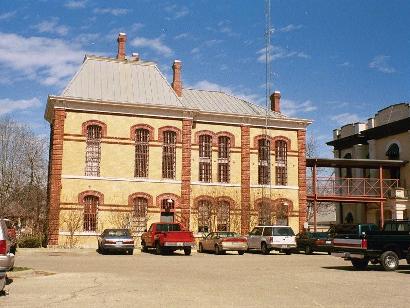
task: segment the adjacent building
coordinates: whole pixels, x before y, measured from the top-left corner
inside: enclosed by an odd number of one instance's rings
[[[362,185],[369,195],[380,190],[380,177],[382,177],[385,191],[386,201],[383,208],[384,219],[398,219],[409,218],[410,202],[410,164],[406,163],[410,158],[410,103],[401,103],[390,106],[379,111],[365,123],[353,123],[334,130],[334,136],[333,141],[326,143],[334,147],[334,157],[341,159],[389,160],[397,161],[389,166],[388,162],[377,162],[386,165],[379,176],[379,169],[355,168],[345,168],[335,169],[337,178],[352,178],[349,188],[356,189],[355,185]],[[381,219],[380,207],[377,203],[338,203],[336,207],[337,222],[363,222],[380,223]],[[358,165],[367,163],[358,161]]]
[[[223,92],[184,88],[182,84],[182,63],[176,59],[173,64],[173,79],[170,85],[155,63],[142,60],[137,53],[127,57],[125,51],[126,35],[121,33],[118,38],[118,52],[116,57],[86,56],[79,70],[60,95],[48,97],[45,118],[51,124],[48,196],[49,214],[48,245],[63,245],[74,235],[80,246],[96,246],[95,236],[105,228],[128,226],[138,235],[152,221],[178,221],[194,232],[208,232],[214,230],[231,230],[246,234],[255,224],[288,224],[297,232],[302,228],[306,218],[305,141],[306,129],[310,121],[287,117],[280,112],[280,92],[272,93],[270,110]]]

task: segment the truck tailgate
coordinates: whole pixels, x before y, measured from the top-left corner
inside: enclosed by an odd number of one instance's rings
[[[362,239],[358,238],[350,238],[347,237],[343,238],[334,238],[333,241],[333,247],[340,248],[358,249],[362,249],[364,248],[362,245]]]
[[[193,242],[194,240],[192,233],[193,232],[187,231],[170,231],[164,233],[164,241],[169,242],[167,243],[174,242]]]

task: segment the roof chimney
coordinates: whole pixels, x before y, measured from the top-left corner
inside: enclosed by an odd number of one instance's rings
[[[179,60],[174,60],[173,67],[172,65],[173,71],[173,79],[172,86],[178,97],[182,96],[182,89],[181,72],[182,62]]]
[[[118,48],[117,59],[120,60],[125,60],[125,45],[127,38],[126,34],[124,33],[119,33],[117,41],[118,43]]]
[[[271,109],[272,111],[280,113],[280,105],[281,93],[278,91],[274,91],[274,92],[270,97],[271,105]]]

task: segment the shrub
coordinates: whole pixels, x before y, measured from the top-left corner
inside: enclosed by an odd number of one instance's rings
[[[27,236],[20,237],[18,240],[18,246],[21,248],[36,248],[41,247],[42,243],[42,239],[41,236],[33,235],[25,235]]]

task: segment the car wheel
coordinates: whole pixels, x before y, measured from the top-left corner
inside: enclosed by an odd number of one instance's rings
[[[312,246],[307,245],[305,248],[305,254],[307,255],[311,255],[313,252],[312,248],[310,247]]]
[[[353,266],[356,270],[365,270],[367,268],[369,260],[367,259],[351,259],[351,262]]]
[[[262,254],[265,254],[266,255],[270,253],[269,249],[267,247],[266,243],[263,242],[261,245],[261,250]]]
[[[132,255],[134,254],[134,249],[130,249],[132,250],[129,250],[129,254]]]
[[[188,256],[191,254],[191,247],[185,247],[184,250],[184,254]]]
[[[203,253],[204,251],[203,252],[203,247],[201,243],[199,245],[198,251],[199,253]]]
[[[148,248],[145,243],[144,240],[141,244],[141,251],[144,252],[148,252]]]
[[[289,250],[286,250],[284,251],[286,255],[291,255],[292,251],[291,253],[291,250],[287,249]]]
[[[385,271],[394,271],[398,268],[399,264],[399,260],[398,256],[395,252],[391,251],[385,251],[381,256],[381,264],[383,267]]]
[[[245,251],[241,250],[239,251],[238,252],[239,255],[244,255]]]
[[[221,250],[217,244],[215,247],[215,253],[216,255],[220,255],[221,254]]]
[[[3,291],[4,288],[6,284],[6,280],[7,280],[5,273],[4,276],[0,276],[0,292]]]
[[[161,255],[163,252],[163,250],[159,242],[157,242],[155,247],[156,249],[156,253],[157,255]]]

